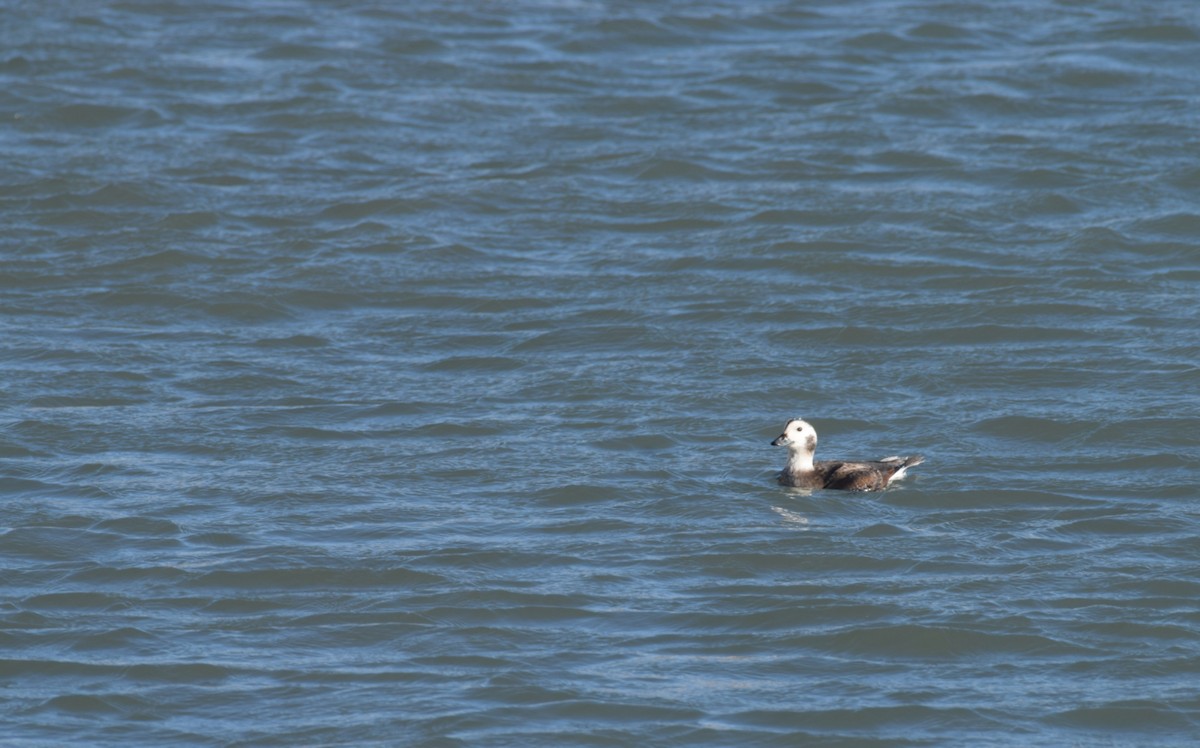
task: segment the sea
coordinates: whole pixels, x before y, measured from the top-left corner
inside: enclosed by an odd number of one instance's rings
[[[1200,745],[1200,4],[1192,0],[444,0],[0,0],[0,746],[212,746],[1022,748]],[[787,451],[769,443],[797,416],[819,431],[818,460],[924,454],[926,461],[884,492],[800,491],[776,483]]]

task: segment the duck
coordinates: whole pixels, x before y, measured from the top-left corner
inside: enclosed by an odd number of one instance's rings
[[[770,443],[774,446],[787,446],[789,451],[787,463],[778,477],[779,483],[785,486],[813,489],[832,489],[856,491],[878,491],[903,478],[909,468],[921,464],[925,459],[923,455],[893,456],[871,461],[825,460],[817,461],[813,459],[817,443],[817,433],[812,425],[800,418],[793,418],[787,422],[782,434]]]

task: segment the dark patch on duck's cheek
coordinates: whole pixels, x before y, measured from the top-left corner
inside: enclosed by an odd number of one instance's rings
[[[812,435],[808,435],[805,442],[807,451],[811,452],[815,451],[816,442],[816,438]]]

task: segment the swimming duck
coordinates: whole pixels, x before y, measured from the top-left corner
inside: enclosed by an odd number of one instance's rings
[[[806,488],[819,488],[864,491],[882,490],[892,482],[903,478],[908,468],[923,463],[923,455],[893,456],[874,461],[851,461],[831,460],[813,461],[818,438],[815,429],[802,419],[796,418],[788,421],[782,434],[770,443],[774,446],[787,446],[789,450],[788,460],[778,479],[782,485]]]

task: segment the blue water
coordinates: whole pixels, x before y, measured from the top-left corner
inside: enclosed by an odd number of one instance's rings
[[[483,3],[151,2],[0,4],[0,638],[0,744],[15,746],[1192,746],[1200,736],[1200,161],[1200,6],[1190,2],[549,2]],[[768,444],[795,415],[817,427],[820,458],[926,454],[906,480],[881,493],[801,492],[774,482],[785,455]]]

